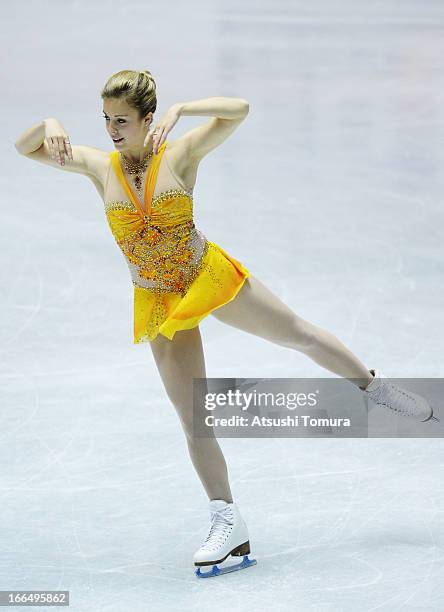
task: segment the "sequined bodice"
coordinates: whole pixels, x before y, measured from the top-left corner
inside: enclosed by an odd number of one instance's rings
[[[193,198],[191,194],[179,189],[172,189],[161,193],[152,200],[150,211],[141,213],[132,202],[124,201],[116,201],[104,204],[108,220],[112,225],[111,229],[114,235],[127,234],[129,230],[155,228],[167,228],[189,222],[193,220]]]
[[[126,181],[121,168],[117,151],[110,153],[112,166],[129,196],[131,201],[116,201],[105,203],[105,211],[109,226],[117,243],[125,256],[131,273],[133,284],[157,292],[170,292],[184,294],[198,273],[208,246],[207,240],[200,231],[196,229],[193,220],[193,194],[180,189],[169,189],[152,198],[161,157],[167,145],[166,141],[151,160],[146,183],[145,200],[143,208]]]

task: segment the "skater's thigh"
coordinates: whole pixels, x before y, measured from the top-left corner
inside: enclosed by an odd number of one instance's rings
[[[204,354],[199,326],[188,330],[177,331],[171,341],[160,333],[150,344],[153,356],[167,394],[175,406],[192,405],[193,378],[206,378]]]
[[[226,304],[218,308],[211,313],[215,318],[227,324],[258,335],[267,334],[267,330],[278,327],[287,333],[294,326],[298,319],[302,323],[303,319],[299,318],[283,301],[254,276],[250,276],[245,280],[244,284],[235,298]]]

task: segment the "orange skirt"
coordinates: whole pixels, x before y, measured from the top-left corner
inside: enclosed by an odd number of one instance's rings
[[[208,250],[203,259],[202,268],[183,297],[179,294],[169,293],[158,294],[138,286],[134,286],[134,344],[153,341],[159,333],[171,340],[177,331],[194,328],[212,311],[234,299],[250,273],[241,263],[229,255],[220,246],[208,240]]]

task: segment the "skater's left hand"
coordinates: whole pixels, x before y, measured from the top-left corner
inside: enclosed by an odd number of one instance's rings
[[[157,154],[158,150],[165,140],[168,134],[174,127],[180,117],[179,107],[177,105],[173,105],[168,110],[152,129],[150,129],[144,141],[144,147],[145,147],[150,137],[153,136],[153,150],[154,154]]]

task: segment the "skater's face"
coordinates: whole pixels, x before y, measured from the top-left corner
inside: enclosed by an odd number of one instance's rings
[[[137,154],[137,152],[143,149],[143,144],[153,118],[153,114],[149,113],[145,118],[140,119],[138,110],[128,104],[124,98],[108,98],[103,101],[103,112],[108,133],[113,141],[115,148],[120,151],[125,151]],[[151,136],[150,141],[153,141]]]

